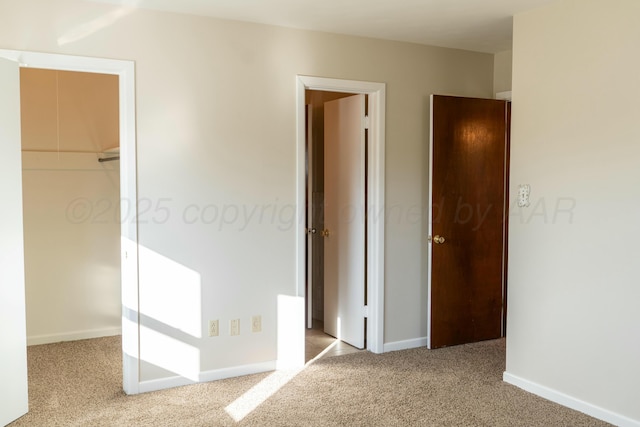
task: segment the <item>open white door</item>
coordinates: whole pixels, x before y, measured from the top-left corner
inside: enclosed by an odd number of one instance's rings
[[[313,326],[313,241],[316,231],[314,227],[313,192],[313,179],[314,174],[313,163],[313,146],[312,142],[313,128],[312,116],[313,110],[312,106],[308,105],[306,110],[307,150],[307,206],[306,211],[307,217],[306,221],[307,247],[307,268],[306,272],[307,288],[307,328],[311,329]]]
[[[0,58],[0,194],[2,198],[2,208],[0,214],[0,335],[2,346],[0,353],[0,425],[6,425],[28,412],[26,338],[24,257],[22,195],[21,139],[20,130],[20,88],[19,67],[17,63]]]
[[[325,294],[324,329],[326,333],[359,348],[364,348],[365,270],[365,95],[360,94],[325,103],[324,120],[325,185],[324,214],[324,280]]]

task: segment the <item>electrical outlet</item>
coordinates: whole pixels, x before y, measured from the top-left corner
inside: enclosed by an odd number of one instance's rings
[[[251,328],[253,333],[261,332],[261,316],[259,315],[255,315],[257,316],[252,316],[251,321]]]
[[[235,336],[240,335],[240,319],[233,319],[231,320],[230,321],[230,334],[231,336]]]
[[[531,188],[529,184],[521,184],[518,188],[518,196],[517,203],[518,207],[529,207],[530,203],[530,196]]]
[[[209,320],[209,335],[210,337],[219,336],[219,322],[216,318],[216,320]]]

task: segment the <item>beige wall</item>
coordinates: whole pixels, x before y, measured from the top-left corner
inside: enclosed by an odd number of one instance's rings
[[[494,54],[494,94],[499,92],[512,91],[512,50],[501,52]]]
[[[386,203],[396,213],[387,219],[385,247],[385,343],[408,341],[416,345],[426,338],[426,218],[427,172],[429,93],[441,93],[492,98],[494,55],[462,51],[157,12],[120,10],[108,5],[76,0],[0,0],[0,47],[132,60],[136,67],[138,183],[139,200],[151,207],[139,217],[141,307],[150,314],[142,320],[153,330],[183,343],[186,350],[195,351],[202,371],[276,360],[276,296],[295,294],[295,237],[291,214],[295,203],[296,171],[295,91],[297,74],[381,82],[387,83],[386,128]],[[215,338],[201,337],[209,319],[220,319],[222,335]],[[229,337],[225,326],[232,317],[242,319],[240,337]],[[249,334],[248,318],[262,314],[263,333]],[[143,354],[152,342],[145,329],[140,337]],[[263,218],[242,216],[255,210],[266,212]],[[143,366],[143,380],[159,374]],[[163,207],[171,212],[165,221]]]
[[[511,160],[511,198],[515,201],[518,184],[531,184],[532,203],[529,208],[513,209],[510,221],[507,374],[522,380],[521,385],[537,392],[546,393],[565,404],[575,404],[583,410],[587,409],[617,425],[640,426],[638,387],[640,379],[640,309],[640,271],[637,267],[640,256],[640,167],[640,86],[637,81],[640,74],[640,2],[633,0],[562,0],[543,8],[516,16],[513,47],[513,110]]]
[[[118,107],[119,97],[117,76],[104,74],[21,68],[21,115],[22,149],[28,151],[101,152],[106,149],[119,146],[119,138]]]

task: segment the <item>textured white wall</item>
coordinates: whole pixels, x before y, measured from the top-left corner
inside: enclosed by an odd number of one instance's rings
[[[627,425],[639,425],[638,385],[640,381],[640,285],[640,270],[636,267],[640,254],[640,167],[640,86],[637,79],[640,74],[640,3],[635,0],[565,0],[515,17],[513,49],[513,108],[511,166],[511,196],[513,201],[519,184],[531,184],[532,202],[530,208],[513,210],[510,221],[507,373],[590,405],[626,418]]]
[[[292,221],[295,199],[295,101],[295,76],[299,74],[387,83],[386,200],[393,213],[387,220],[386,247],[385,343],[426,337],[426,221],[427,165],[429,93],[492,97],[493,82],[493,55],[304,31],[159,12],[125,10],[108,5],[76,0],[0,0],[0,45],[9,48],[134,60],[136,65],[138,187],[140,202],[140,304],[150,315],[143,314],[142,351],[153,342],[172,342],[203,371],[276,360],[276,305],[278,295],[295,295],[295,237]],[[209,319],[220,319],[221,335],[216,338],[201,337]],[[250,334],[248,325],[251,315],[262,314],[262,334]],[[241,318],[241,336],[228,337],[228,320]],[[143,364],[143,380],[163,375]]]

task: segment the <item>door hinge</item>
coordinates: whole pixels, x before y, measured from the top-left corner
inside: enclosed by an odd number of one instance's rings
[[[370,118],[368,115],[364,117],[364,127],[365,129],[369,129],[370,127]]]
[[[369,317],[369,307],[366,305],[363,306],[363,310],[362,312],[364,317],[367,318]]]

